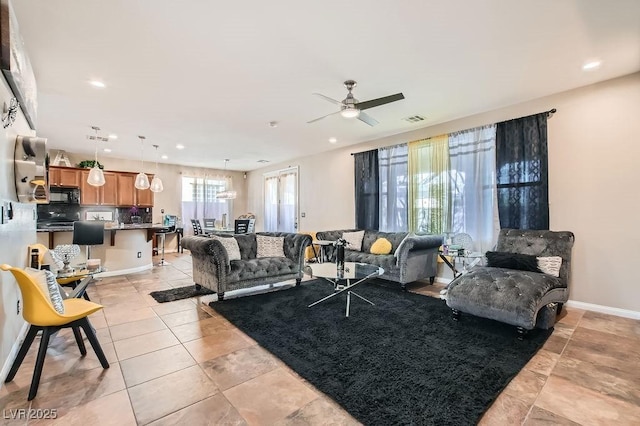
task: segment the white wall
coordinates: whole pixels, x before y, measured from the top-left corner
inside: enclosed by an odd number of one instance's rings
[[[548,121],[550,222],[551,230],[568,230],[574,232],[576,241],[573,251],[571,295],[572,300],[640,312],[640,288],[631,265],[640,258],[640,232],[638,222],[640,199],[637,195],[640,183],[640,72],[631,75],[484,113],[353,146],[270,166],[248,174],[248,209],[257,214],[256,229],[262,230],[262,173],[292,166],[300,166],[300,208],[307,216],[300,219],[300,230],[323,230],[353,227],[355,223],[353,160],[350,153],[397,144],[528,115],[556,108],[558,112]]]
[[[27,266],[27,246],[36,241],[35,222],[35,205],[16,203],[13,170],[14,151],[16,135],[33,135],[34,133],[29,127],[20,110],[12,127],[3,130],[3,134],[0,138],[0,203],[12,202],[15,216],[9,223],[0,225],[0,263],[6,263],[14,266],[23,267]],[[0,370],[6,373],[9,366],[5,366],[11,351],[24,324],[21,312],[17,314],[17,303],[19,299],[22,308],[22,302],[19,289],[12,274],[8,272],[0,272]],[[4,78],[0,78],[0,109],[4,103],[9,104],[12,95]],[[4,375],[0,374],[0,387],[4,381]]]

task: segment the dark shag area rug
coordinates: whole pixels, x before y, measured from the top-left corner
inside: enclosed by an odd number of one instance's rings
[[[426,296],[400,291],[399,285],[378,280],[359,285],[354,290],[377,305],[372,306],[352,296],[350,318],[345,317],[346,293],[310,308],[306,306],[332,292],[332,285],[322,280],[312,280],[294,288],[270,293],[210,303],[211,307],[288,365],[300,375],[333,399],[357,419],[366,425],[412,424],[417,425],[474,425],[501,391],[545,342],[552,330],[533,330],[524,341],[518,341],[515,327],[493,321],[462,314],[460,322],[454,322],[444,301]]]
[[[189,286],[181,287],[165,290],[154,291],[149,293],[157,302],[162,303],[174,301],[188,298],[193,297],[205,295],[214,294],[214,292],[205,287],[202,287],[197,291],[194,284]]]

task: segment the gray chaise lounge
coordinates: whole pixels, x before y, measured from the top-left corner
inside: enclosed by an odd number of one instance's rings
[[[562,262],[558,277],[539,272],[483,266],[477,267],[453,280],[448,287],[447,304],[453,311],[454,319],[458,320],[460,312],[491,319],[517,326],[520,337],[528,330],[535,328],[549,328],[553,326],[556,314],[560,312],[569,295],[569,282],[572,247],[574,243],[574,234],[567,231],[558,232],[541,230],[528,230],[504,229],[500,231],[496,248],[496,252],[517,253],[542,257],[551,256],[561,256]]]

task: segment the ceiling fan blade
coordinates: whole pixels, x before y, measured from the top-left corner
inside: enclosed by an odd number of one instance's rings
[[[356,104],[355,107],[361,110],[363,110],[393,102],[404,99],[404,95],[401,93],[396,93],[398,94],[391,95],[384,97],[367,101],[364,101]]]
[[[318,121],[332,115],[338,114],[342,111],[337,111],[320,117],[307,122],[308,124],[311,123]]]
[[[371,126],[374,126],[378,124],[378,121],[373,118],[367,114],[361,111],[358,117],[357,118],[367,124]]]
[[[313,93],[313,95],[320,97],[332,103],[343,106],[342,105],[344,104],[342,102],[328,97],[319,93]]]

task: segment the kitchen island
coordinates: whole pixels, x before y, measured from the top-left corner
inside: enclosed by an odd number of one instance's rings
[[[106,271],[98,275],[102,276],[111,276],[127,274],[144,271],[153,268],[152,257],[153,252],[152,241],[154,234],[166,228],[159,224],[143,223],[145,224],[123,224],[118,227],[111,227],[105,226],[105,233],[104,244],[91,247],[91,257],[101,259],[102,265]],[[61,244],[72,244],[73,238],[73,226],[65,225],[58,226],[54,225],[36,229],[38,242],[52,249]],[[83,260],[85,251],[81,246]]]

